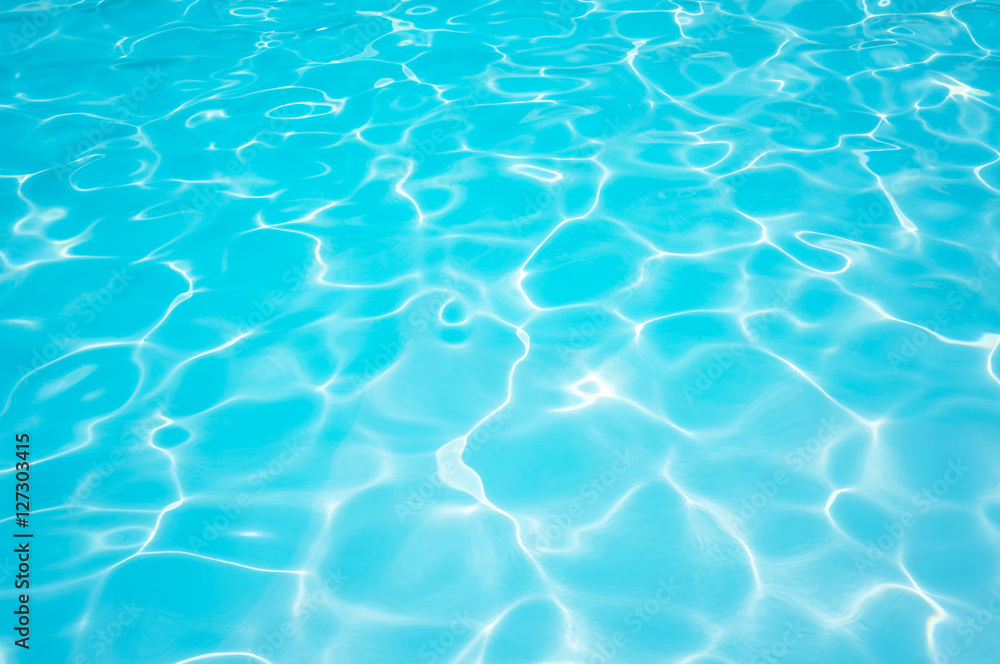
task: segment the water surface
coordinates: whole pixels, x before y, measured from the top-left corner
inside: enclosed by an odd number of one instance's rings
[[[7,662],[86,664],[287,663],[682,664],[989,664],[1000,650],[1000,408],[999,4],[995,2],[444,2],[76,1],[4,5],[0,113],[2,431],[32,434],[33,649],[15,649],[9,628],[0,646]],[[2,602],[14,604],[12,556],[7,553]],[[14,484],[11,439],[4,483]]]

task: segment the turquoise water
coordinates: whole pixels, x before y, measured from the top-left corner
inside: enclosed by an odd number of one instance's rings
[[[1000,5],[996,2],[532,2],[364,3],[71,0],[3,5],[0,314],[5,539],[14,525],[15,433],[31,434],[31,651],[15,646],[13,626],[3,628],[3,662],[98,664],[262,663],[640,664],[994,664],[1000,651],[1000,197]],[[0,554],[0,605],[11,621],[17,554]]]

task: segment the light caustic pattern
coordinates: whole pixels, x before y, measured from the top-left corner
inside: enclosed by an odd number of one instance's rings
[[[13,432],[32,434],[33,660],[2,639],[5,661],[154,664],[345,663],[988,664],[1000,650],[1000,357],[1000,123],[1000,3],[923,0],[728,3],[588,1],[321,2],[64,0],[3,7],[0,296],[2,432],[11,439],[3,486],[13,485]],[[6,553],[1,601],[10,606],[14,564]]]

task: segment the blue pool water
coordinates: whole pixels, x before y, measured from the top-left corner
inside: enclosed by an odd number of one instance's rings
[[[412,2],[12,0],[2,6],[0,317],[3,460],[0,655],[6,663],[655,664],[992,664],[1000,648],[1000,3],[914,0],[717,3],[590,1]],[[15,645],[18,562],[13,534],[31,531],[30,651]],[[30,522],[15,523],[15,434],[30,434]]]

